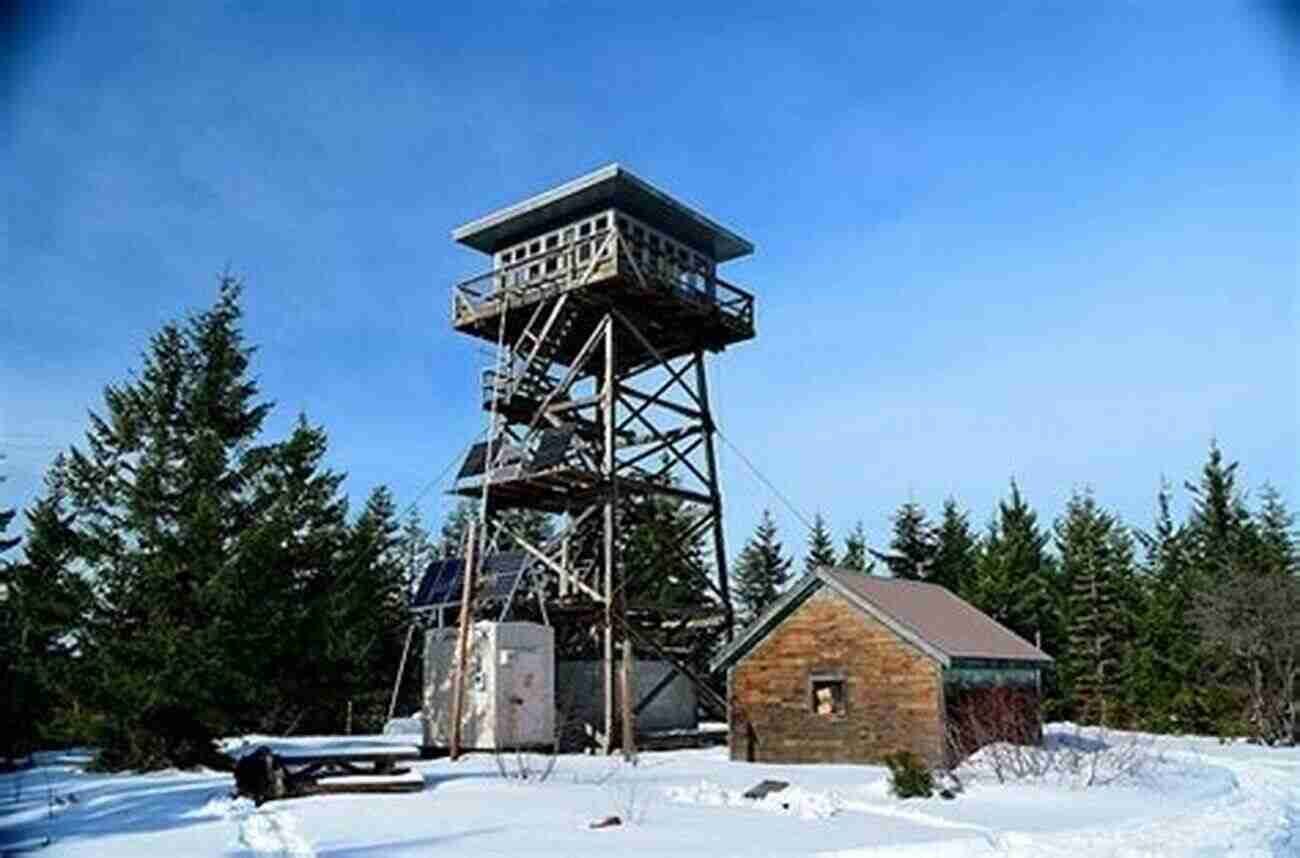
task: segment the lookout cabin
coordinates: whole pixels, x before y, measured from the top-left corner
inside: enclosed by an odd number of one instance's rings
[[[636,360],[667,360],[702,348],[713,353],[754,336],[753,295],[719,277],[719,265],[754,252],[750,242],[634,175],[619,164],[612,164],[454,229],[453,240],[491,256],[491,269],[452,287],[452,324],[457,331],[489,341],[513,343],[526,331],[536,307],[565,292],[576,292],[582,310],[565,319],[567,332],[548,331],[554,360],[569,364],[577,355],[591,327],[611,306],[636,318],[648,340],[620,359],[635,366]]]
[[[973,718],[1006,735],[983,734],[980,738],[1032,743],[1042,737],[1038,717],[1041,671],[1052,664],[1051,657],[939,585],[873,576],[824,566],[801,579],[713,659],[713,670],[726,670],[731,759],[779,763],[870,763],[894,751],[911,750],[932,765],[941,765],[963,750],[961,731]],[[989,711],[1009,704],[1019,718]]]

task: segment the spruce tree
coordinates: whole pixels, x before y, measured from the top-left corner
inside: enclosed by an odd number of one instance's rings
[[[1258,510],[1253,517],[1253,529],[1254,543],[1252,560],[1255,567],[1264,573],[1291,575],[1300,574],[1300,550],[1298,550],[1294,516],[1275,487],[1266,483],[1260,491],[1261,500]]]
[[[1122,694],[1121,679],[1133,648],[1135,596],[1132,538],[1116,517],[1100,508],[1090,493],[1074,492],[1055,526],[1056,544],[1059,553],[1067,631],[1061,678],[1080,718],[1087,722],[1115,725],[1123,716],[1117,711]]]
[[[808,547],[804,562],[805,572],[812,572],[823,566],[834,566],[836,559],[833,539],[822,513],[818,512],[815,516],[808,538]]]
[[[1212,441],[1199,481],[1184,483],[1192,498],[1192,508],[1188,521],[1188,534],[1197,574],[1206,578],[1201,586],[1208,586],[1226,576],[1238,558],[1246,552],[1251,520],[1241,491],[1236,484],[1237,462],[1226,462],[1216,441]]]
[[[1024,499],[1013,479],[1009,497],[999,502],[998,510],[989,526],[973,584],[969,590],[971,601],[983,611],[1029,641],[1041,640],[1042,647],[1050,655],[1058,651],[1060,635],[1060,620],[1057,583],[1052,562],[1045,549],[1050,537],[1038,525],[1036,514]]]
[[[406,629],[411,619],[407,589],[407,571],[401,545],[401,528],[393,495],[381,485],[372,491],[358,517],[348,530],[339,573],[327,595],[331,632],[327,638],[335,670],[340,715],[351,710],[353,731],[377,732],[383,728],[393,679],[399,663]]]
[[[910,501],[901,505],[892,518],[893,531],[888,553],[874,553],[889,569],[893,577],[909,580],[924,580],[929,577],[936,552],[935,535],[924,510],[919,504]]]
[[[418,509],[411,508],[403,520],[400,538],[400,547],[406,574],[406,585],[408,593],[412,595],[428,565],[438,556],[438,547],[425,527]]]
[[[12,757],[71,738],[82,725],[71,723],[71,710],[77,687],[77,652],[85,613],[91,601],[90,585],[72,568],[73,538],[67,514],[62,510],[62,493],[55,480],[46,480],[46,492],[25,512],[28,524],[24,558],[7,563],[0,559],[0,692],[1,717],[6,729],[0,730],[0,756]]]
[[[978,539],[970,527],[968,516],[952,497],[944,502],[940,523],[934,531],[934,553],[928,581],[943,586],[955,594],[964,595],[973,580],[978,559]]]
[[[875,563],[869,559],[865,530],[860,519],[845,539],[844,551],[839,561],[840,567],[867,574],[871,574]]]
[[[779,597],[788,580],[792,560],[784,556],[782,546],[778,538],[777,526],[769,510],[764,510],[753,535],[743,549],[735,565],[734,583],[732,590],[738,621],[742,624],[749,624]]]
[[[1175,522],[1171,507],[1172,498],[1167,484],[1162,483],[1158,493],[1155,517],[1151,531],[1137,531],[1137,538],[1143,550],[1141,572],[1145,597],[1140,605],[1142,612],[1126,693],[1148,728],[1160,731],[1209,731],[1213,726],[1208,711],[1205,688],[1198,680],[1201,656],[1199,632],[1193,620],[1192,611],[1197,591],[1192,566],[1189,534],[1184,526]]]

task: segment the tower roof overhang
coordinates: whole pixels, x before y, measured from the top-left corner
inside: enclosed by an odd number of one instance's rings
[[[719,263],[750,254],[754,248],[750,242],[636,176],[619,164],[614,163],[463,225],[452,231],[452,239],[484,253],[492,253],[598,210],[612,207],[664,230],[685,243],[709,254]]]

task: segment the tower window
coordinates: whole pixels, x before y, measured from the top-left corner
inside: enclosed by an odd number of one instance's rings
[[[529,254],[532,255],[539,253],[541,249],[541,245],[540,241],[534,242],[529,246]]]
[[[548,250],[554,248],[558,246],[559,240],[559,235],[551,235],[546,240],[546,247]]]
[[[578,246],[578,260],[583,261],[589,259],[591,254],[591,247],[590,243],[584,243]]]
[[[606,216],[600,216],[595,221],[595,227],[597,230],[601,230],[605,229],[607,222]]]
[[[584,237],[590,234],[592,227],[591,222],[586,222],[581,224],[579,228],[579,236]]]

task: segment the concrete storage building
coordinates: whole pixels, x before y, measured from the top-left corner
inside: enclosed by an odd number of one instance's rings
[[[1041,670],[1053,661],[1046,654],[942,587],[823,567],[804,577],[713,660],[712,668],[727,671],[731,758],[759,762],[875,762],[893,751],[911,750],[935,766],[949,758],[951,733],[965,713],[973,712],[1009,694],[1033,720],[1032,733],[1036,735]],[[1000,737],[1014,742],[1033,738],[1022,733]]]

